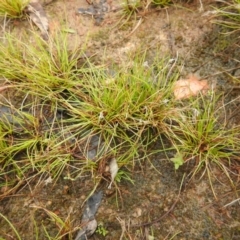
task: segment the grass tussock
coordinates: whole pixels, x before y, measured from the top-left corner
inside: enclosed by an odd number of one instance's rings
[[[173,107],[171,100],[172,99],[171,84],[175,80],[169,78],[169,82],[166,81],[166,71],[163,67],[153,83],[152,69],[146,69],[143,64],[143,61],[136,60],[135,65],[130,69],[120,70],[116,69],[114,74],[110,75],[105,71],[99,70],[85,76],[84,81],[81,88],[74,88],[68,91],[67,98],[59,100],[62,106],[67,112],[69,117],[66,121],[66,131],[72,134],[76,137],[78,146],[85,137],[88,143],[89,136],[100,136],[106,147],[97,146],[101,149],[101,157],[108,158],[111,156],[118,156],[120,166],[129,163],[134,163],[134,159],[148,156],[150,147],[159,137],[165,131],[168,120],[176,115],[176,111]],[[160,63],[161,67],[165,66],[164,63]]]
[[[128,24],[131,19],[135,19],[135,20],[139,17],[141,17],[145,15],[149,12],[151,12],[151,9],[158,8],[156,7],[162,8],[170,5],[173,2],[170,0],[153,0],[149,1],[141,0],[124,0],[122,4],[122,8],[121,15],[122,15],[117,24],[118,25],[120,25],[120,28]]]
[[[190,171],[193,177],[200,172],[202,176],[206,173],[208,176],[211,184],[211,180],[214,175],[214,166],[217,166],[221,169],[223,173],[227,175],[231,183],[234,184],[231,177],[232,167],[236,161],[239,162],[240,144],[240,139],[239,141],[240,131],[239,126],[229,128],[227,125],[227,121],[220,120],[221,113],[225,113],[225,105],[219,105],[220,101],[219,102],[220,96],[216,96],[215,92],[210,92],[207,97],[201,97],[191,101],[189,106],[183,110],[181,117],[178,120],[177,124],[172,125],[168,132],[170,141],[171,141],[177,152],[174,158],[170,159],[174,162],[176,169],[183,164],[191,163]]]
[[[1,0],[0,15],[0,17],[4,17],[5,16],[9,18],[18,18],[22,16],[24,8],[28,5],[29,1],[30,0]]]
[[[59,33],[47,43],[34,34],[33,45],[25,44],[23,40],[14,38],[11,34],[7,34],[1,39],[0,46],[0,73],[14,93],[14,98],[10,95],[1,98],[1,109],[2,118],[0,127],[1,167],[0,175],[2,182],[10,188],[20,179],[25,180],[39,175],[57,180],[61,175],[65,179],[73,180],[87,174],[98,181],[108,175],[105,171],[112,158],[116,158],[118,166],[132,167],[136,162],[147,158],[155,153],[170,150],[165,148],[161,137],[165,135],[176,150],[177,154],[173,160],[176,169],[183,164],[194,160],[195,164],[191,171],[194,175],[201,170],[211,176],[211,165],[216,163],[230,179],[229,171],[231,164],[239,151],[238,129],[229,130],[224,123],[218,121],[219,114],[218,99],[213,92],[206,96],[184,101],[182,104],[173,97],[173,86],[178,77],[178,73],[174,68],[174,64],[166,58],[156,58],[150,66],[146,60],[145,55],[136,55],[131,65],[125,68],[97,66],[84,56],[84,48],[78,46],[73,50],[69,51],[67,33]],[[130,179],[121,169],[115,179],[125,178]],[[154,148],[157,142],[159,148]]]
[[[153,0],[149,1],[139,0],[124,0],[123,3],[124,10],[126,14],[130,14],[130,16],[133,12],[137,12],[144,9],[146,10],[151,7],[157,7],[155,6],[165,7],[172,3],[170,0]]]
[[[73,180],[87,173],[93,176],[102,176],[111,158],[116,157],[119,166],[133,166],[136,159],[139,160],[153,154],[152,147],[166,130],[171,119],[177,116],[177,111],[174,107],[174,99],[172,95],[172,85],[179,75],[170,71],[171,65],[167,59],[157,59],[150,67],[145,61],[145,56],[136,56],[133,66],[123,69],[118,69],[115,65],[108,69],[94,65],[87,58],[80,64],[84,50],[80,47],[69,52],[67,34],[59,33],[47,43],[34,34],[33,45],[26,44],[20,39],[16,39],[10,34],[6,34],[0,44],[0,57],[4,60],[0,62],[0,72],[15,95],[14,99],[11,95],[1,99],[1,105],[4,112],[1,124],[1,174],[2,180],[7,173],[10,180],[5,184],[14,185],[17,179],[28,179],[34,176],[43,175],[50,175],[54,180],[63,174],[65,178]],[[121,175],[115,178],[120,179]]]
[[[59,33],[59,35],[55,36],[47,43],[36,35],[34,37],[30,45],[25,43],[26,36],[22,39],[17,39],[12,34],[6,33],[1,42],[0,43],[0,57],[2,60],[0,64],[0,72],[2,76],[13,83],[24,83],[31,86],[34,85],[34,92],[41,92],[42,94],[43,89],[47,89],[48,94],[53,90],[60,91],[76,84],[76,80],[77,74],[72,73],[77,70],[77,62],[83,57],[81,51],[77,50],[70,53],[67,48],[67,35],[65,34]]]

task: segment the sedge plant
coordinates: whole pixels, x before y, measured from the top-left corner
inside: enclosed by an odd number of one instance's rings
[[[5,16],[9,18],[18,18],[22,17],[24,8],[28,5],[29,1],[30,0],[1,0],[0,9],[0,17],[4,17]]]
[[[158,59],[150,66],[145,63],[145,55],[136,55],[132,65],[123,69],[113,66],[109,69],[93,65],[88,58],[80,67],[78,62],[84,51],[78,47],[70,52],[68,48],[68,38],[66,34],[60,32],[46,44],[38,35],[34,35],[34,44],[30,45],[25,43],[22,39],[17,39],[9,33],[5,35],[0,43],[0,73],[13,88],[17,89],[18,95],[14,98],[8,97],[6,107],[13,109],[10,113],[10,117],[5,119],[4,124],[10,127],[11,133],[3,133],[3,158],[1,176],[7,173],[18,176],[18,179],[28,179],[34,176],[47,173],[54,179],[58,179],[59,175],[65,174],[64,179],[75,179],[86,172],[93,176],[97,176],[101,178],[111,158],[116,157],[119,167],[134,165],[136,160],[146,159],[149,155],[153,154],[152,147],[167,130],[168,122],[178,113],[173,103],[172,92],[172,85],[179,75],[174,72],[168,58]]]
[[[68,43],[67,34],[60,32],[57,36],[53,36],[47,44],[38,35],[33,33],[32,44],[26,44],[26,38],[17,39],[15,35],[7,32],[0,40],[0,73],[10,87],[14,97],[10,94],[1,99],[0,111],[1,115],[1,162],[0,178],[4,181],[4,186],[12,187],[16,181],[26,179],[42,174],[49,173],[52,179],[57,179],[66,167],[73,158],[72,151],[68,144],[70,137],[66,131],[62,134],[61,129],[64,127],[62,121],[63,116],[60,109],[58,109],[58,102],[59,96],[64,97],[63,92],[80,84],[78,80],[82,71],[87,71],[85,67],[79,69],[77,65],[82,52],[80,48],[76,47],[71,52],[68,48]]]
[[[64,168],[71,159],[71,155],[65,150],[56,146],[59,140],[57,136],[59,124],[54,112],[50,112],[47,103],[43,107],[41,104],[37,105],[36,101],[27,103],[20,107],[8,105],[1,103],[1,110],[3,106],[7,109],[1,119],[3,140],[4,141],[1,147],[1,167],[0,176],[4,183],[8,188],[15,184],[15,180],[26,180],[40,174],[48,173],[53,179],[58,177],[62,172]],[[23,95],[23,97],[27,102],[27,97]],[[4,181],[5,177],[8,181]]]
[[[73,134],[79,143],[78,146],[82,142],[83,138],[87,139],[94,134],[99,135],[106,146],[104,150],[108,157],[117,156],[121,161],[121,165],[125,165],[133,163],[136,158],[146,157],[151,145],[154,144],[162,133],[166,130],[166,122],[177,113],[173,106],[171,101],[172,89],[172,84],[177,76],[173,75],[168,79],[167,75],[168,67],[166,67],[166,61],[158,61],[159,69],[160,69],[155,79],[153,75],[153,68],[145,68],[143,59],[138,58],[130,69],[114,69],[115,75],[107,74],[105,70],[101,70],[95,71],[93,66],[93,71],[91,74],[87,73],[84,77],[84,82],[80,88],[76,87],[68,91],[68,98],[59,99],[60,104],[68,113],[69,117],[66,121],[66,131]],[[90,136],[85,133],[91,132]],[[125,159],[120,156],[124,155]]]
[[[120,27],[124,26],[127,23],[133,18],[136,20],[139,14],[141,16],[148,12],[149,9],[153,7],[165,7],[172,3],[170,0],[152,0],[148,1],[142,0],[124,0],[122,4],[122,12],[121,10],[122,16],[118,22],[119,23],[121,24]]]
[[[68,34],[60,31],[50,38],[48,44],[35,33],[32,34],[32,44],[26,44],[28,37],[23,35],[24,36],[18,40],[14,34],[6,33],[0,40],[0,57],[1,61],[0,66],[0,75],[12,83],[24,83],[26,89],[29,85],[35,93],[39,93],[44,96],[52,95],[52,91],[56,91],[60,92],[77,84],[76,78],[78,78],[77,72],[79,71],[77,68],[79,61],[83,56],[81,47],[76,46],[71,52],[68,46]]]
[[[168,132],[170,140],[176,150],[176,154],[171,160],[174,164],[177,170],[181,165],[189,163],[195,163],[192,165],[191,175],[194,176],[200,172],[202,177],[206,173],[209,178],[212,189],[214,194],[214,190],[212,186],[212,178],[214,175],[214,166],[219,167],[223,173],[227,176],[231,183],[234,184],[231,173],[231,167],[234,161],[239,161],[238,156],[240,152],[240,147],[239,137],[240,131],[239,127],[228,128],[225,121],[220,120],[220,112],[224,113],[224,107],[226,106],[219,105],[220,96],[216,96],[215,92],[210,92],[208,96],[203,96],[191,101],[189,106],[183,108],[181,116],[175,123],[171,125]]]

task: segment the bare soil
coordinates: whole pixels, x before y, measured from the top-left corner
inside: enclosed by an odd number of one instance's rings
[[[240,57],[239,42],[231,37],[223,37],[219,35],[220,27],[211,22],[212,16],[210,12],[216,4],[213,0],[202,0],[204,10],[199,12],[200,5],[198,1],[188,4],[180,2],[174,6],[160,9],[151,9],[141,12],[133,19],[124,24],[119,11],[107,13],[102,23],[97,25],[95,19],[90,16],[76,14],[76,9],[88,7],[88,3],[84,0],[72,0],[66,1],[56,0],[44,6],[50,22],[50,35],[64,24],[68,33],[72,43],[86,46],[86,51],[89,56],[93,56],[96,64],[107,64],[114,63],[123,66],[131,63],[128,58],[143,49],[147,49],[149,62],[153,59],[156,54],[164,56],[168,53],[174,59],[178,58],[183,76],[193,73],[212,81],[219,86],[220,90],[225,92],[229,99],[233,98],[240,93],[233,89],[234,85],[225,74],[227,69],[235,68],[239,63]],[[102,223],[104,227],[108,232],[106,236],[96,233],[90,239],[149,239],[199,240],[204,239],[215,240],[219,239],[234,240],[240,239],[240,209],[238,201],[228,206],[224,206],[239,197],[239,186],[232,187],[225,175],[218,169],[212,169],[216,177],[211,178],[216,197],[212,191],[207,177],[192,179],[190,182],[187,176],[192,166],[184,166],[175,172],[173,164],[166,160],[166,155],[155,155],[151,160],[141,164],[137,163],[134,169],[128,169],[135,183],[123,181],[110,192],[105,182],[101,186],[104,192],[104,197],[96,216],[98,223]],[[68,172],[64,172],[56,183],[46,183],[46,176],[23,185],[13,195],[6,197],[0,201],[0,212],[10,220],[24,240],[37,239],[48,239],[44,227],[53,239],[57,239],[57,233],[67,233],[62,239],[74,239],[80,224],[84,201],[93,189],[94,183],[90,176],[83,177],[73,181],[64,178]],[[0,239],[17,239],[9,225],[4,219],[0,218]],[[8,24],[12,31],[18,32],[28,27],[29,22],[16,20]],[[236,113],[231,119],[232,124],[239,124],[238,110],[239,102],[235,102],[234,105],[229,105],[229,113]],[[51,220],[46,210],[50,211],[62,219],[65,225],[65,229],[61,229],[58,222]],[[111,1],[113,5],[120,2]],[[231,74],[239,74],[236,72],[227,72]]]

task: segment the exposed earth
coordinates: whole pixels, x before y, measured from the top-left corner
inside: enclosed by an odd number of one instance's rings
[[[85,45],[87,55],[93,58],[96,64],[103,64],[114,63],[121,66],[132,63],[127,59],[143,49],[148,50],[147,57],[149,63],[156,55],[163,56],[170,54],[171,58],[179,60],[182,77],[192,73],[210,81],[228,96],[228,101],[239,95],[239,89],[235,89],[226,72],[239,77],[239,71],[227,71],[239,67],[240,55],[239,38],[220,35],[221,27],[213,23],[213,7],[220,6],[214,0],[202,0],[203,10],[199,1],[188,3],[179,2],[164,8],[144,9],[133,18],[127,22],[126,17],[121,20],[121,11],[116,10],[106,13],[100,21],[96,20],[92,15],[76,14],[78,8],[88,9],[89,5],[86,0],[72,0],[66,1],[56,0],[43,5],[49,20],[50,34],[52,34],[63,25],[71,40],[70,50],[75,44]],[[201,173],[190,181],[188,176],[191,166],[186,165],[175,171],[172,163],[168,161],[165,155],[153,155],[150,161],[136,163],[133,169],[127,169],[134,183],[123,181],[114,186],[110,192],[107,187],[109,183],[103,183],[100,187],[104,193],[103,199],[96,215],[97,223],[102,227],[88,239],[134,239],[138,240],[143,239],[150,240],[159,239],[194,240],[207,239],[212,240],[222,239],[227,240],[235,240],[240,239],[240,208],[239,201],[231,202],[239,198],[238,178],[234,179],[235,187],[230,184],[228,178],[218,169],[212,169],[216,178],[212,177],[212,183],[215,193],[214,197],[207,175],[201,178]],[[67,171],[63,173],[56,183],[47,182],[47,176],[25,183],[11,195],[0,198],[0,213],[7,217],[17,230],[22,239],[26,240],[35,239],[74,239],[80,227],[85,201],[94,188],[94,183],[90,175],[73,180],[66,179]],[[4,219],[0,217],[0,239],[12,240],[17,238],[11,227]],[[7,23],[9,28],[17,33],[27,30],[29,22],[25,20],[15,20]],[[238,124],[240,119],[238,99],[227,110],[228,114],[235,113],[230,124]],[[122,1],[112,1],[111,6],[117,8]],[[54,221],[53,213],[64,222]],[[3,187],[0,194],[5,195]],[[108,231],[104,237],[104,231]],[[48,238],[46,232],[51,236]]]

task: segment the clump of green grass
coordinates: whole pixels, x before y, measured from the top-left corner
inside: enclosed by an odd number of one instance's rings
[[[149,153],[150,147],[166,129],[167,121],[177,113],[172,104],[172,84],[178,75],[175,75],[170,78],[167,77],[166,61],[158,62],[160,69],[156,75],[154,81],[153,69],[144,67],[143,59],[135,59],[134,64],[130,69],[114,69],[115,75],[108,75],[105,70],[93,71],[91,74],[87,73],[84,78],[84,82],[81,87],[76,87],[68,90],[68,98],[63,99],[59,99],[60,104],[68,113],[70,117],[66,120],[67,126],[65,130],[72,133],[77,138],[80,144],[83,138],[88,138],[93,135],[100,135],[105,146],[105,158],[112,156],[116,156],[120,165],[128,165],[133,163],[136,158],[146,157]],[[86,135],[87,131],[91,134]]]
[[[38,37],[37,34],[33,34],[31,44],[26,44],[27,39],[27,35],[21,39],[17,39],[13,34],[6,33],[0,43],[0,57],[1,61],[0,66],[0,74],[13,83],[23,83],[26,85],[36,86],[33,89],[35,93],[38,92],[42,94],[46,88],[46,94],[51,94],[51,90],[61,91],[76,84],[77,73],[78,69],[77,67],[79,59],[83,58],[81,49],[77,47],[70,53],[67,44],[67,33],[59,33],[49,39],[48,43]]]
[[[86,172],[96,177],[101,177],[106,166],[112,157],[116,158],[119,166],[133,166],[136,159],[140,160],[152,154],[151,148],[167,128],[168,122],[177,114],[172,96],[172,85],[178,77],[177,73],[168,74],[171,68],[167,59],[157,59],[152,66],[145,65],[145,56],[135,58],[131,67],[120,69],[114,66],[109,69],[93,65],[88,59],[79,67],[79,60],[83,54],[83,50],[78,48],[70,52],[68,49],[67,36],[60,32],[55,38],[49,40],[48,44],[34,34],[33,45],[27,44],[21,39],[15,39],[11,34],[7,34],[0,44],[0,72],[9,84],[15,86],[19,93],[17,100],[10,97],[6,100],[8,107],[14,110],[10,117],[4,120],[4,124],[10,129],[7,133],[3,131],[2,168],[1,177],[5,174],[11,174],[12,184],[16,175],[20,179],[28,179],[32,176],[47,174],[56,179],[64,173],[64,178],[75,179]],[[93,138],[99,139],[95,145],[96,151],[94,158],[89,157]]]
[[[123,5],[124,13],[127,15],[132,15],[134,12],[138,12],[139,8],[142,8],[143,6],[143,1],[139,0],[125,0]]]
[[[154,0],[150,1],[138,0],[125,0],[123,4],[123,10],[126,15],[132,15],[133,13],[137,13],[141,10],[146,10],[151,7],[154,6],[159,6],[163,7],[167,6],[172,2],[169,0]]]
[[[225,111],[223,106],[218,107],[219,105],[218,97],[212,91],[207,98],[203,96],[192,101],[190,106],[188,106],[183,110],[181,118],[178,119],[176,124],[172,125],[169,130],[169,138],[177,152],[174,158],[170,159],[174,162],[176,169],[183,164],[193,162],[194,164],[191,173],[194,177],[197,173],[201,172],[202,176],[206,173],[211,181],[213,174],[212,168],[217,165],[228,177],[231,183],[233,184],[231,177],[231,168],[232,164],[235,160],[239,161],[240,145],[239,135],[240,131],[239,127],[233,127],[229,129],[227,126],[227,122],[219,121],[220,113]],[[213,186],[212,188],[214,193]]]
[[[197,98],[192,101],[186,101],[180,110],[172,94],[173,84],[178,79],[178,73],[174,72],[167,59],[156,59],[150,67],[145,61],[145,55],[136,57],[130,66],[121,69],[112,65],[109,70],[102,66],[96,66],[86,59],[84,64],[79,67],[79,60],[83,54],[83,50],[78,48],[70,52],[68,48],[67,36],[59,32],[56,38],[51,39],[48,45],[36,35],[35,44],[29,46],[20,39],[14,44],[14,36],[8,35],[0,45],[0,73],[7,81],[18,89],[20,98],[17,102],[12,98],[7,99],[8,107],[14,111],[2,121],[0,132],[1,136],[2,178],[7,174],[11,175],[10,180],[7,184],[14,185],[14,175],[20,179],[28,179],[32,176],[48,174],[55,179],[64,174],[64,178],[73,180],[86,173],[96,178],[101,179],[107,166],[112,158],[116,158],[119,167],[127,167],[134,166],[135,162],[146,158],[156,152],[165,151],[164,147],[152,151],[155,143],[161,140],[161,135],[167,135],[178,154],[173,159],[176,168],[185,162],[195,161],[196,165],[192,171],[194,175],[202,169],[210,176],[212,163],[216,163],[229,177],[229,169],[231,162],[239,151],[238,132],[227,128],[225,123],[219,123],[217,112],[217,97],[212,93],[207,97]],[[90,154],[93,147],[95,152]]]
[[[72,153],[67,143],[69,142],[69,136],[67,132],[62,133],[61,131],[64,127],[62,121],[62,115],[58,113],[59,96],[64,97],[64,91],[68,92],[68,88],[77,87],[80,83],[80,71],[87,71],[87,67],[83,67],[79,72],[78,66],[82,52],[80,48],[76,48],[72,51],[68,50],[67,39],[67,34],[61,33],[49,40],[48,45],[36,34],[32,35],[32,44],[26,44],[27,38],[19,39],[7,32],[0,42],[0,71],[1,75],[12,87],[15,96],[1,101],[1,106],[7,109],[7,113],[3,113],[1,125],[1,171],[0,175],[3,180],[8,173],[10,181],[6,181],[6,186],[9,187],[15,184],[16,175],[18,179],[28,179],[29,177],[47,173],[53,178],[57,179],[72,159],[73,161]]]
[[[9,188],[17,183],[15,182],[19,180],[26,180],[32,177],[46,173],[50,174],[53,179],[58,177],[63,170],[69,160],[71,159],[67,151],[61,149],[56,147],[56,142],[58,141],[56,132],[58,125],[58,120],[54,118],[54,112],[50,114],[48,113],[50,110],[47,104],[39,104],[35,101],[30,101],[29,96],[32,97],[29,93],[27,95],[22,91],[23,97],[27,103],[22,102],[22,107],[18,107],[17,103],[15,107],[11,104],[3,107],[11,110],[3,114],[1,122],[3,128],[2,132],[3,134],[4,144],[1,149],[1,169],[0,176],[5,183],[5,187]],[[1,102],[1,110],[4,104],[5,103]],[[6,174],[8,181],[4,181]],[[33,100],[36,100],[37,96],[34,96]]]
[[[118,26],[120,25],[119,29],[120,28],[124,26],[129,22],[132,17],[134,17],[134,19],[136,19],[138,12],[142,9],[144,5],[143,6],[143,1],[139,0],[124,0],[122,6],[121,16],[116,25]]]
[[[4,17],[5,16],[11,18],[18,18],[22,16],[24,8],[28,5],[29,1],[30,0],[1,0],[0,15],[0,17]]]
[[[227,6],[222,7],[224,8],[216,9],[217,15],[217,16],[222,18],[221,20],[219,19],[215,20],[216,23],[219,24],[227,29],[229,29],[228,32],[230,34],[240,30],[240,0],[233,0],[229,2],[225,1],[221,1]]]
[[[140,0],[124,0],[122,6],[122,16],[118,22],[119,23],[121,24],[121,28],[123,26],[131,20],[129,19],[136,19],[140,16],[141,17],[146,14],[147,14],[150,9],[154,7],[163,7],[167,6],[172,2],[169,0],[154,0],[150,1]]]

